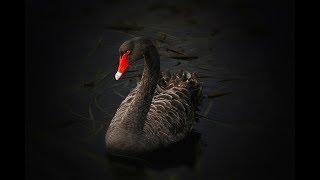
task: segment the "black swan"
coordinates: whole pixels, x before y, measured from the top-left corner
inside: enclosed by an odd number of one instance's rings
[[[202,98],[202,85],[198,80],[195,73],[190,73],[186,71],[180,71],[175,73],[165,72],[160,72],[160,64],[158,51],[150,39],[143,37],[136,37],[124,42],[119,48],[120,58],[118,70],[114,77],[118,81],[129,67],[139,60],[144,58],[144,68],[141,80],[122,102],[116,112],[108,128],[105,139],[106,141],[107,151],[116,154],[136,154],[148,152],[164,147],[177,142],[181,140],[190,133],[196,121],[195,113]]]

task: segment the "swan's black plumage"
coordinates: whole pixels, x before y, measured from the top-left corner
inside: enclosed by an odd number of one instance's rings
[[[141,51],[145,59],[145,65],[143,75],[141,80],[122,102],[110,124],[106,136],[106,142],[108,150],[115,153],[140,153],[154,150],[159,148],[164,147],[181,140],[191,131],[196,121],[195,112],[202,98],[202,88],[201,84],[198,80],[195,73],[190,73],[186,71],[181,71],[173,73],[167,72],[160,72],[160,65],[158,53],[152,42],[145,38],[135,38],[125,42],[119,49],[133,49],[133,51]],[[139,46],[139,50],[134,48]],[[133,43],[133,46],[128,45]],[[134,53],[139,55],[139,52]]]

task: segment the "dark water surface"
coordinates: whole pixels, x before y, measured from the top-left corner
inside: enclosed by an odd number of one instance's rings
[[[30,179],[161,179],[294,179],[294,74],[293,35],[293,5],[291,1],[252,1],[248,0],[206,1],[129,1],[125,0],[113,1],[68,1],[26,0],[26,59],[27,137],[27,163],[26,176]],[[109,29],[116,24],[129,24],[138,31],[159,31],[168,33],[180,38],[194,36],[191,44],[199,41],[208,51],[200,51],[199,61],[210,67],[208,73],[216,78],[203,78],[205,95],[217,89],[231,94],[210,100],[205,100],[200,112],[207,115],[211,120],[201,119],[190,136],[184,141],[164,151],[138,159],[109,157],[105,151],[104,136],[104,126],[108,124],[123,98],[115,93],[111,87],[116,83],[112,78],[116,69],[114,65],[118,58],[118,49],[122,42],[131,37],[127,34]],[[96,87],[90,80],[99,79],[109,71],[113,74]],[[179,60],[179,67],[199,71],[188,62]],[[163,69],[173,66],[168,58],[162,57]],[[95,92],[99,94],[99,103],[101,107],[97,107],[93,99]],[[133,83],[122,85],[128,88],[120,93],[125,94]],[[225,124],[214,123],[214,119]],[[202,45],[195,45],[197,49]]]

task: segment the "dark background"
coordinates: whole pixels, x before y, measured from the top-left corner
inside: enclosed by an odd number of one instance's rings
[[[26,175],[27,179],[117,179],[133,177],[139,179],[294,179],[294,31],[294,8],[293,1],[268,1],[238,0],[216,1],[125,1],[69,1],[27,0],[25,21],[26,47]],[[115,164],[106,158],[104,147],[104,131],[100,132],[94,136],[88,138],[88,129],[76,123],[70,109],[81,114],[88,115],[89,98],[87,89],[80,86],[82,82],[94,78],[98,70],[113,70],[112,64],[117,57],[117,51],[120,44],[130,37],[121,33],[109,31],[105,32],[103,27],[118,22],[133,22],[144,25],[158,22],[164,24],[168,21],[168,27],[174,27],[183,32],[183,27],[172,25],[171,19],[190,22],[200,32],[213,28],[218,29],[220,33],[212,47],[215,52],[215,61],[225,64],[227,70],[243,78],[239,81],[230,82],[226,88],[233,93],[229,96],[221,97],[215,101],[209,117],[238,124],[248,124],[264,128],[234,128],[213,125],[204,121],[200,122],[195,129],[200,132],[203,144],[202,149],[192,166],[181,165],[159,169],[148,167],[138,167],[126,164]],[[120,97],[109,96],[110,114],[112,114],[121,101]],[[104,45],[98,50],[92,51],[102,35]],[[185,159],[193,157],[186,154]],[[194,19],[199,20],[199,23],[194,23]]]

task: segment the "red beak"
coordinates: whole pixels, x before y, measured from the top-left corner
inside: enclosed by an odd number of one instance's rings
[[[115,75],[115,79],[118,80],[119,80],[122,75],[124,74],[127,69],[129,64],[128,62],[128,58],[129,52],[127,52],[121,56],[119,61],[119,65],[117,73]]]

